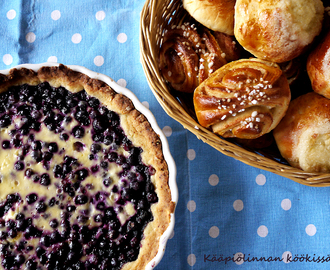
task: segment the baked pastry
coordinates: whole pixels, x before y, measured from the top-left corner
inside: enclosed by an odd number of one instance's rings
[[[329,150],[330,144],[330,125],[329,121],[330,117],[330,100],[314,92],[310,92],[292,100],[286,115],[277,127],[273,131],[274,137],[281,154],[289,163],[293,167],[301,169],[308,172],[330,172],[330,154]]]
[[[234,31],[237,41],[241,44],[243,48],[252,53],[255,57],[274,62],[280,63],[288,61],[300,55],[313,41],[316,36],[320,33],[322,26],[324,7],[321,0],[278,0],[280,1],[266,0],[262,1],[256,0],[237,0],[235,7],[235,22]]]
[[[174,208],[168,183],[169,177],[168,167],[163,155],[160,138],[153,130],[146,117],[135,109],[131,100],[124,95],[116,93],[109,85],[97,79],[93,79],[84,74],[61,65],[52,67],[42,67],[36,72],[27,68],[12,69],[8,75],[0,75],[0,180],[0,263],[4,269],[144,269],[150,260],[154,258],[158,251],[160,237],[169,225]]]
[[[228,60],[238,58],[239,52],[239,47],[237,46],[233,37],[223,34],[218,33],[216,37],[207,29],[203,27],[197,28],[194,24],[184,23],[183,25],[172,28],[165,33],[162,45],[159,54],[159,67],[162,74],[166,81],[170,83],[171,87],[176,90],[187,93],[192,93],[199,84],[207,78],[213,72],[220,67],[227,63]]]
[[[289,85],[287,79],[277,64],[257,59],[241,59],[226,64],[215,72],[199,86],[195,90],[193,98],[196,115],[201,126],[209,128],[214,132],[226,138],[233,137],[244,139],[255,139],[273,130],[285,114],[289,104],[291,96]]]
[[[330,99],[330,57],[329,55],[330,51],[329,47],[330,43],[330,32],[328,32],[322,41],[318,45],[309,55],[307,61],[307,72],[311,82],[312,87],[315,92],[324,96]]]
[[[183,0],[183,6],[194,19],[208,28],[214,31],[221,32],[230,35],[234,35],[234,8],[236,0]]]

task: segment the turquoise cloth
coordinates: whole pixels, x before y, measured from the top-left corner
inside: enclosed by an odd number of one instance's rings
[[[166,114],[153,95],[148,85],[140,62],[139,41],[140,14],[145,0],[64,0],[50,1],[20,0],[1,0],[0,5],[0,69],[7,69],[23,63],[41,63],[49,61],[72,65],[79,65],[107,75],[136,94],[140,101],[148,107],[155,116],[161,129],[165,132],[178,170],[177,177],[179,192],[179,200],[176,211],[176,222],[174,233],[168,241],[165,255],[156,269],[172,270],[181,269],[300,269],[330,269],[330,204],[330,188],[316,188],[304,186],[286,178],[247,165],[224,155],[201,141]]]

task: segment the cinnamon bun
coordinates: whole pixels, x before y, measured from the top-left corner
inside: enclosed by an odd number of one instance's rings
[[[185,23],[166,32],[159,54],[159,65],[161,73],[165,79],[175,90],[188,93],[192,93],[198,85],[217,69],[227,63],[227,59],[238,57],[238,50],[233,38],[226,35],[217,35],[217,38],[207,29],[203,27],[199,29],[193,24]]]
[[[241,59],[229,63],[225,65],[212,74],[209,78],[196,88],[193,99],[196,115],[200,125],[212,129],[213,132],[225,137],[234,137],[244,139],[255,139],[273,130],[285,114],[289,104],[291,96],[288,80],[277,64],[257,59]]]

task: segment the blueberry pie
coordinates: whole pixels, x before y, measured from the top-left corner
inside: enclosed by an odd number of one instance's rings
[[[13,69],[6,75],[0,75],[0,266],[4,269],[143,269],[156,256],[159,246],[159,239],[170,224],[175,205],[171,198],[171,193],[168,182],[169,178],[169,169],[163,154],[161,140],[152,128],[147,118],[136,109],[129,98],[116,92],[106,82],[90,77],[61,64],[57,66],[44,66],[36,71],[25,67]]]

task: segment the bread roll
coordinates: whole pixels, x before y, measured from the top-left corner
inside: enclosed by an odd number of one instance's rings
[[[308,57],[307,62],[307,70],[311,83],[312,87],[315,92],[324,96],[330,99],[330,33],[329,31],[320,44],[312,51]]]
[[[234,37],[223,34],[212,32],[203,27],[197,29],[193,24],[186,23],[182,25],[169,30],[165,33],[163,41],[159,54],[159,67],[162,74],[165,79],[175,90],[187,93],[192,93],[199,84],[207,78],[213,72],[234,58],[238,59],[239,55],[238,43],[234,41]]]
[[[255,56],[262,59],[278,63],[286,62],[300,55],[321,31],[323,18],[324,8],[323,4],[321,0],[280,0],[276,1],[272,0],[237,0],[235,8],[235,24],[234,29],[235,37],[242,46],[244,48]]]
[[[289,163],[293,167],[301,169],[308,172],[330,172],[330,100],[314,92],[310,92],[291,101],[289,108],[285,116],[277,127],[273,131],[274,137],[281,154]]]
[[[213,132],[225,137],[234,137],[244,139],[255,139],[273,130],[285,114],[289,104],[291,96],[289,85],[287,79],[277,64],[257,59],[242,59],[228,63],[216,71],[195,90],[193,99],[196,115],[200,125],[212,129]]]
[[[230,35],[234,35],[234,8],[236,0],[183,0],[183,6],[194,19],[213,31],[218,31]]]

